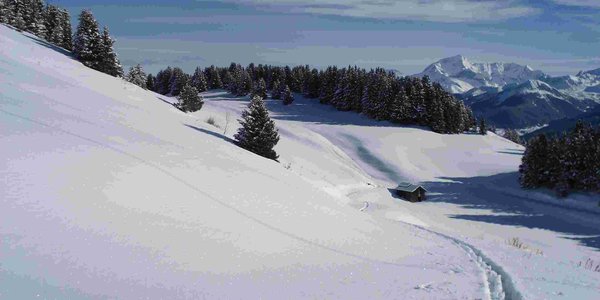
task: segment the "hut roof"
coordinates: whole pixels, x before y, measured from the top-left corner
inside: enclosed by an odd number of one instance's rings
[[[396,190],[398,190],[406,192],[411,192],[411,193],[415,191],[419,188],[421,188],[426,191],[427,191],[423,186],[409,183],[407,182],[402,182],[397,186]]]

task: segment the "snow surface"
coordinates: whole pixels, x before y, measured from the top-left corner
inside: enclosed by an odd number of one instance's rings
[[[597,299],[600,294],[600,273],[579,268],[578,262],[589,258],[599,261],[600,210],[556,204],[543,195],[522,192],[514,181],[523,148],[495,135],[441,135],[416,127],[400,128],[388,123],[369,120],[357,114],[341,112],[300,97],[288,108],[273,100],[266,101],[282,137],[276,148],[282,163],[267,160],[234,146],[230,141],[237,128],[237,119],[249,99],[233,97],[222,91],[205,93],[206,107],[193,114],[183,114],[168,103],[176,101],[86,68],[43,42],[0,26],[0,156],[0,195],[0,298],[283,298],[304,298],[503,299]],[[423,182],[431,193],[428,202],[410,203],[395,198],[389,188],[402,181]],[[506,240],[516,236],[532,247],[526,250],[508,246]],[[205,122],[212,115],[220,129]],[[532,253],[532,248],[543,250],[543,255]],[[230,123],[224,135],[227,114]]]

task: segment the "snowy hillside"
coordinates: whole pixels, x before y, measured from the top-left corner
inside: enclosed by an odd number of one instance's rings
[[[527,80],[544,78],[546,76],[543,72],[531,69],[529,66],[524,66],[512,63],[472,63],[466,58],[460,55],[445,58],[428,66],[421,74],[414,75],[420,77],[425,76],[429,76],[432,81],[440,83],[446,90],[455,93],[464,93],[474,88],[487,87],[500,87],[508,84],[521,83]]]
[[[4,297],[24,299],[41,295],[45,298],[227,298],[258,297],[274,298],[284,294],[290,297],[315,297],[368,298],[401,295],[410,298],[422,298],[428,291],[416,288],[437,277],[452,282],[457,288],[435,292],[450,298],[482,297],[490,291],[481,284],[482,271],[463,250],[450,241],[407,225],[378,221],[341,201],[345,197],[335,197],[281,165],[254,155],[235,146],[193,116],[183,114],[157,99],[157,95],[122,81],[88,69],[39,41],[0,26],[0,73],[2,140],[2,176],[0,233],[2,237],[0,294]],[[461,272],[452,272],[457,263],[462,265]]]
[[[220,91],[206,92],[204,109],[192,114],[183,114],[168,103],[176,100],[152,93],[120,80],[91,70],[43,42],[0,26],[0,156],[0,192],[3,196],[0,205],[0,298],[190,298],[318,298],[489,299],[595,299],[600,289],[600,274],[578,266],[579,261],[598,260],[598,211],[594,206],[573,207],[556,205],[543,194],[521,192],[514,181],[523,148],[495,135],[442,135],[418,128],[402,128],[331,109],[300,97],[288,108],[273,100],[266,101],[282,137],[276,148],[282,163],[272,162],[232,145],[239,115],[249,101]],[[402,180],[422,181],[431,192],[428,202],[412,204],[393,197],[389,189]],[[542,255],[506,244],[506,239],[520,237],[530,248],[543,251]],[[208,117],[214,117],[219,128],[205,123]]]

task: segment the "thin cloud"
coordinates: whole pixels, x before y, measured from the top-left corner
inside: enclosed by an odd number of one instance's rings
[[[294,0],[227,0],[236,3],[252,5],[266,10],[281,11],[296,13],[304,13],[380,19],[401,20],[416,20],[451,23],[458,22],[472,22],[504,20],[514,18],[537,14],[539,10],[533,7],[519,4],[515,1],[497,1],[463,0],[448,1],[440,0],[409,0],[405,1],[383,0],[309,0],[302,1]]]
[[[591,8],[595,8],[600,9],[600,1],[596,0],[553,0],[555,3],[563,5],[572,6],[584,7]]]

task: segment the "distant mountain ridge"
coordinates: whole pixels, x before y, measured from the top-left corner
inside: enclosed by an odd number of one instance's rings
[[[454,93],[464,93],[474,88],[485,87],[499,87],[513,83],[520,83],[532,79],[539,79],[549,76],[540,71],[534,70],[530,67],[512,63],[472,63],[468,59],[461,55],[451,57],[442,59],[430,65],[422,72],[414,76],[428,76],[431,80],[440,84],[448,91]]]
[[[527,66],[511,63],[472,63],[465,57],[458,55],[437,61],[415,76],[428,76],[433,82],[437,82],[448,91],[453,93],[471,107],[476,115],[487,119],[496,126],[506,128],[521,128],[544,124],[557,120],[567,118],[573,118],[592,109],[600,104],[600,69],[582,71],[575,75],[553,77]]]
[[[575,127],[577,121],[581,120],[585,122],[590,124],[595,127],[600,127],[600,105],[593,110],[577,116],[576,118],[567,118],[553,121],[548,124],[548,126],[542,128],[534,131],[523,136],[525,139],[529,139],[533,137],[543,133],[549,135],[555,135],[563,133],[568,131]]]

